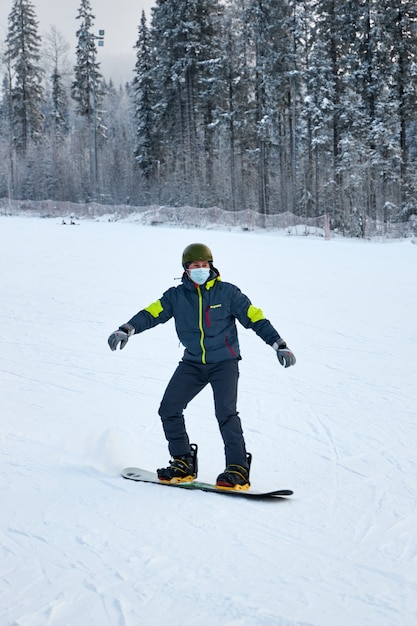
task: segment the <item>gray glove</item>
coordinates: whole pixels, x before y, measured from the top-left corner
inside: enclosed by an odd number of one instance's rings
[[[279,344],[275,343],[272,346],[274,350],[276,350],[278,360],[280,364],[286,368],[296,364],[296,360],[295,356],[292,352],[286,345],[285,341],[281,341]]]
[[[116,350],[120,342],[120,350],[124,348],[128,341],[129,337],[135,333],[135,330],[133,326],[129,324],[125,324],[120,326],[118,330],[114,331],[108,338],[108,343],[112,351]]]

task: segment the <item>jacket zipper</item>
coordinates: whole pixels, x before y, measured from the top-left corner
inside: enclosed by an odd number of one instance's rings
[[[202,363],[206,365],[206,353],[204,344],[204,340],[203,317],[203,306],[202,295],[201,290],[199,285],[197,288],[199,303],[198,309],[199,313],[199,320],[198,318],[200,333],[200,344],[202,352]]]

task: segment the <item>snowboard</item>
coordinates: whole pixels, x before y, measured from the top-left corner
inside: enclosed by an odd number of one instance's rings
[[[132,480],[140,482],[152,483],[164,486],[189,490],[197,490],[230,496],[256,498],[260,499],[265,498],[280,498],[292,495],[294,491],[286,489],[263,491],[250,489],[246,490],[234,490],[219,488],[212,484],[203,482],[197,480],[187,483],[167,483],[159,480],[156,473],[135,467],[129,467],[122,470],[121,475],[126,479]]]

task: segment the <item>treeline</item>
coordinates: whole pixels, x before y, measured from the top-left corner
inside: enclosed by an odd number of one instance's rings
[[[156,0],[149,23],[142,13],[135,45],[137,62],[132,71],[133,82],[118,88],[102,79],[97,52],[101,34],[94,31],[94,17],[89,0],[81,0],[75,24],[77,43],[75,67],[68,67],[68,46],[54,29],[43,42],[38,32],[34,5],[28,0],[13,0],[3,58],[4,77],[0,108],[0,196],[141,205],[156,204],[204,207],[215,206],[232,211],[252,209],[266,216],[287,211],[308,218],[328,213],[334,227],[360,235],[368,218],[386,223],[406,221],[417,212],[417,4],[395,0],[297,0]]]

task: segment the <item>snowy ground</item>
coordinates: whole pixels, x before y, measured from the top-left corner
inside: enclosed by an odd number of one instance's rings
[[[408,241],[376,243],[263,234],[142,227],[133,224],[83,222],[78,226],[62,226],[59,220],[0,218],[0,390],[1,396],[0,625],[9,626],[414,626],[417,622],[417,358],[417,297],[416,280],[417,246]],[[123,481],[118,471],[128,464],[152,469],[167,463],[168,455],[157,411],[162,392],[182,353],[172,322],[131,339],[125,350],[112,353],[106,344],[109,333],[155,299],[181,275],[180,254],[186,244],[198,240],[210,244],[224,279],[238,284],[272,321],[297,355],[297,367],[282,370],[272,350],[251,332],[241,329],[240,411],[248,447],[253,454],[252,481],[254,487],[292,488],[296,494],[288,501],[260,502]],[[187,420],[191,439],[199,444],[200,478],[211,482],[223,468],[223,451],[207,389],[188,407]]]

